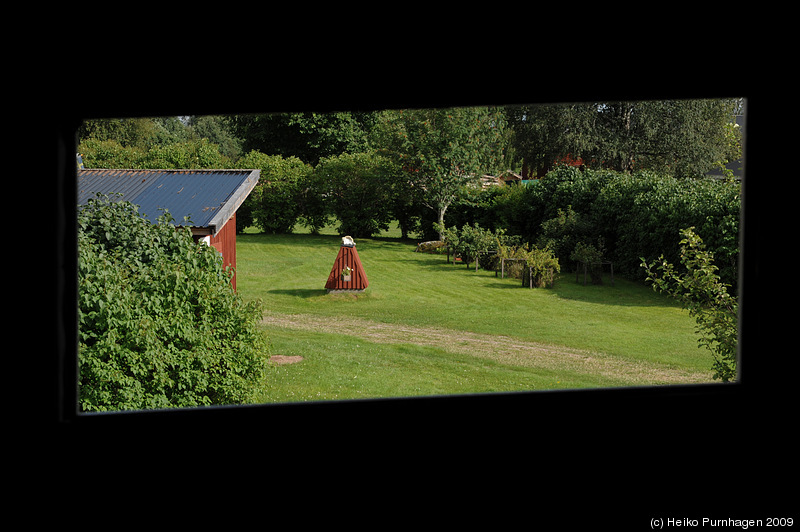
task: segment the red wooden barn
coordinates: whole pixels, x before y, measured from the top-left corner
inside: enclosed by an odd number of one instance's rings
[[[325,286],[328,293],[335,292],[363,292],[367,287],[369,283],[354,243],[351,237],[343,237],[341,246],[332,268]]]
[[[194,239],[205,243],[219,250],[225,266],[236,268],[236,211],[253,189],[260,176],[260,170],[134,170],[112,169],[82,169],[78,168],[78,204],[83,205],[98,194],[107,195],[112,201],[125,200],[139,206],[139,213],[146,215],[150,221],[155,222],[164,208],[172,215],[175,225],[181,225],[185,217],[189,218]],[[231,284],[236,288],[235,274]]]

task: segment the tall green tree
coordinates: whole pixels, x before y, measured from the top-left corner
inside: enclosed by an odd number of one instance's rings
[[[674,100],[631,102],[612,102],[597,106],[595,129],[595,151],[586,154],[595,160],[603,158],[616,170],[630,172],[637,168],[650,169],[678,177],[700,177],[710,170],[721,160],[729,160],[728,125],[734,121],[735,100]]]
[[[232,132],[241,140],[244,151],[256,150],[269,155],[293,156],[314,167],[323,157],[329,157],[344,153],[356,153],[366,151],[369,147],[369,133],[375,121],[374,112],[336,112],[326,113],[305,112],[253,115],[242,115],[231,118]]]
[[[740,107],[741,99],[699,99],[685,100],[590,102],[571,104],[512,107],[505,110],[514,132],[513,144],[528,166],[537,170],[537,174],[541,176],[551,169],[554,163],[567,156],[582,158],[587,166],[602,167],[625,172],[647,169],[678,177],[700,177],[713,168],[737,157],[737,131],[731,128],[735,114]]]
[[[322,196],[327,212],[337,218],[340,222],[339,229],[340,234],[358,237],[368,237],[388,228],[392,213],[393,179],[397,172],[392,161],[373,152],[352,154],[344,153],[334,157],[322,159],[313,171],[312,184],[317,194]]]
[[[115,141],[125,148],[134,148],[146,151],[152,147],[191,140],[191,134],[177,117],[136,117],[130,118],[94,119],[84,121],[78,131],[78,137],[80,141],[91,139],[102,141]]]
[[[199,139],[206,139],[210,142],[219,146],[219,152],[233,161],[238,160],[242,155],[241,140],[234,135],[232,125],[233,117],[221,115],[188,116],[185,127],[192,138]]]
[[[569,123],[576,113],[572,106],[562,105],[534,105],[526,106],[507,107],[505,111],[511,133],[511,143],[523,159],[523,175],[543,176],[552,168],[553,162],[567,154],[571,149],[567,142],[566,133],[569,129]]]
[[[444,216],[449,206],[463,196],[467,186],[479,186],[481,175],[496,172],[503,163],[504,116],[497,109],[484,107],[467,108],[415,109],[384,112],[381,117],[381,123],[377,141],[387,154],[394,158],[407,175],[409,185],[420,192],[421,202],[435,213],[441,230],[444,226]]]

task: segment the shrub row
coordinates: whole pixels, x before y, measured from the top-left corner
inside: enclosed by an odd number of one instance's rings
[[[459,256],[469,269],[471,263],[477,261],[476,270],[478,265],[486,269],[498,271],[501,259],[516,259],[509,262],[505,270],[508,276],[522,279],[531,286],[539,288],[553,286],[556,274],[560,272],[560,262],[548,245],[542,248],[520,243],[519,237],[505,234],[503,229],[491,231],[483,228],[476,223],[472,225],[466,224],[460,228],[456,227],[441,228],[444,240],[440,244],[455,256]],[[425,246],[425,248],[441,249],[441,246]],[[418,246],[417,251],[425,251],[422,246]],[[441,229],[437,222],[437,230]]]
[[[387,229],[393,217],[397,217],[397,209],[400,195],[397,190],[397,171],[389,160],[374,153],[343,154],[321,159],[314,168],[295,157],[283,157],[279,155],[267,155],[253,150],[237,162],[237,167],[260,169],[260,181],[237,212],[237,228],[240,232],[251,224],[266,233],[291,233],[298,222],[315,232],[327,225],[332,217],[339,221],[339,234],[357,237],[368,237]]]
[[[541,248],[546,240],[564,267],[571,261],[570,256],[579,240],[598,249],[604,247],[604,259],[614,261],[615,271],[643,279],[640,257],[650,261],[663,254],[667,260],[678,264],[680,231],[691,226],[713,254],[723,282],[736,286],[739,244],[740,185],[736,182],[708,179],[678,179],[644,171],[631,174],[563,166],[527,186],[506,186],[472,191],[467,199],[449,207],[444,221],[447,227],[479,226],[490,231],[499,231]],[[235,163],[239,168],[260,168],[261,180],[237,213],[237,228],[254,225],[266,232],[290,232],[298,221],[315,231],[327,224],[330,217],[338,219],[341,233],[367,237],[387,227],[389,219],[399,219],[404,234],[418,227],[424,239],[435,239],[431,210],[423,207],[420,199],[400,180],[388,161],[376,154],[346,154],[321,160],[314,168],[295,158],[251,152]],[[111,141],[86,140],[80,145],[87,167],[174,168],[224,167],[227,163],[216,147],[203,140],[141,150],[123,148]]]
[[[693,226],[713,255],[723,282],[736,286],[739,245],[740,183],[709,179],[677,179],[648,172],[629,174],[603,170],[580,170],[570,167],[561,167],[549,173],[543,178],[526,186],[494,187],[473,195],[472,201],[451,207],[445,220],[449,226],[477,223],[488,230],[503,230],[506,234],[519,236],[523,242],[540,245],[557,224],[553,220],[563,217],[562,226],[573,224],[573,234],[579,233],[595,243],[601,242],[605,250],[604,259],[613,261],[615,270],[633,277],[644,279],[640,258],[651,261],[662,255],[671,262],[680,263],[680,230]],[[570,234],[566,232],[552,248],[564,265],[578,240],[560,249],[556,245]]]

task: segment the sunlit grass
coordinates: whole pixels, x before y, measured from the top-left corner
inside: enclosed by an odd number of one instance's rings
[[[363,295],[327,294],[324,285],[342,240],[332,231],[320,235],[298,234],[285,235],[241,234],[237,240],[237,289],[246,299],[261,298],[267,314],[330,317],[338,329],[321,331],[265,324],[272,343],[272,354],[303,356],[302,363],[273,366],[263,398],[264,402],[348,398],[618,386],[640,383],[661,383],[664,371],[687,375],[687,383],[710,377],[710,354],[698,348],[693,319],[673,302],[643,284],[616,276],[614,285],[583,285],[572,273],[561,273],[553,289],[524,289],[518,279],[500,279],[495,273],[447,263],[444,256],[415,253],[415,242],[389,237],[357,240],[357,249],[370,283]],[[562,367],[518,365],[458,350],[458,334],[503,337],[595,354],[609,370],[599,373],[597,364],[577,364],[566,359]],[[427,344],[415,341],[411,331],[406,342],[371,339],[367,333],[370,323],[447,331],[452,344]],[[626,375],[614,376],[614,368],[625,366]]]

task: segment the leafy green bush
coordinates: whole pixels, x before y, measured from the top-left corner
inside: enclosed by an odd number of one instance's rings
[[[681,272],[676,271],[675,267],[661,256],[658,260],[648,264],[643,257],[640,264],[647,272],[647,280],[652,282],[654,290],[668,294],[678,299],[696,320],[700,346],[705,346],[712,352],[714,373],[713,378],[727,382],[736,378],[736,362],[738,319],[738,300],[730,294],[730,287],[721,281],[714,263],[714,254],[706,250],[704,244],[691,227],[680,231],[681,262],[685,269]]]
[[[142,168],[142,161],[146,155],[145,151],[141,149],[132,147],[123,147],[119,142],[112,140],[99,140],[91,138],[82,141],[77,148],[82,155],[83,162],[86,168],[118,168],[135,169]]]
[[[251,151],[236,164],[241,168],[260,169],[260,179],[237,213],[237,226],[240,230],[251,224],[256,224],[264,233],[291,233],[301,214],[301,204],[302,190],[306,177],[311,171],[311,167],[295,157],[284,158],[279,155],[266,155],[257,151]]]
[[[592,225],[587,222],[584,216],[574,211],[569,204],[565,210],[559,209],[557,216],[542,223],[542,232],[537,242],[540,248],[548,247],[554,254],[562,260],[566,260],[574,250],[577,244],[592,239],[594,232]]]
[[[551,288],[555,281],[556,274],[560,272],[561,267],[558,259],[549,247],[537,248],[526,243],[521,245],[499,245],[497,259],[516,259],[512,261],[506,261],[504,268],[505,275],[516,278],[523,279],[523,284],[530,284],[537,288]]]
[[[602,265],[598,264],[604,259],[603,254],[604,250],[601,243],[597,248],[592,244],[588,244],[581,241],[576,244],[574,249],[570,256],[572,260],[585,265],[588,269],[590,274],[591,280],[593,284],[602,284]]]
[[[541,248],[533,247],[528,254],[527,259],[527,264],[530,269],[529,274],[531,277],[531,284],[536,288],[551,288],[555,281],[556,274],[560,272],[560,265],[558,259],[549,248]]]
[[[215,168],[229,168],[228,159],[220,153],[218,144],[210,143],[206,138],[195,141],[188,141],[172,143],[159,146],[153,146],[147,152],[141,163],[141,168],[172,169]]]
[[[112,203],[103,198],[91,201],[78,212],[79,267],[79,322],[80,404],[83,411],[162,408],[247,403],[254,385],[264,380],[267,359],[267,340],[258,328],[262,313],[258,304],[245,302],[234,292],[230,283],[232,270],[224,268],[215,248],[194,243],[188,228],[175,228],[166,212],[154,224],[138,215],[137,207],[127,202]]]
[[[145,168],[164,169],[229,168],[228,158],[221,154],[218,145],[211,143],[206,139],[178,142],[162,145],[154,145],[147,148],[130,146],[125,146],[114,140],[99,140],[92,138],[84,139],[77,148],[82,155],[85,168],[114,168],[141,169]]]
[[[707,179],[695,180],[680,180],[650,177],[649,187],[635,196],[631,212],[631,219],[624,229],[625,241],[618,244],[618,253],[626,258],[625,267],[628,271],[639,262],[633,258],[643,256],[650,261],[663,254],[670,262],[677,263],[681,257],[680,247],[675,236],[686,227],[695,227],[694,232],[714,254],[722,281],[736,287],[739,243],[740,187],[738,183]]]
[[[445,244],[452,254],[459,256],[467,266],[478,258],[479,252],[492,251],[497,251],[500,245],[508,245],[512,242],[516,243],[518,239],[505,235],[505,230],[492,231],[481,227],[477,223],[463,225],[460,229],[456,227],[449,227],[443,230],[436,221],[434,225],[437,231],[441,231]]]

